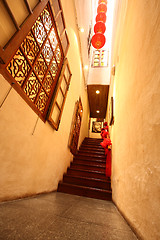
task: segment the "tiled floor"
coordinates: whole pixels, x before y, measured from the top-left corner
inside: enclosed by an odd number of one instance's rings
[[[0,240],[55,240],[69,240],[67,239],[76,240],[136,240],[136,237],[117,210],[113,203],[106,201],[82,197],[55,192],[50,194],[40,195],[36,197],[4,203],[0,203]]]

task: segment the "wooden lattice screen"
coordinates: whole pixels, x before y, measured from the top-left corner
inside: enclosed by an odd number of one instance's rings
[[[23,39],[17,48],[14,47],[14,41],[17,46],[18,37],[16,35],[3,50],[1,46],[0,52],[1,62],[0,71],[5,77],[32,108],[41,118],[41,119],[45,121],[49,105],[51,101],[62,67],[65,55],[67,51],[69,43],[66,35],[63,15],[62,16],[62,23],[57,23],[55,19],[57,13],[58,17],[62,13],[61,6],[58,0],[52,1],[59,6],[59,10],[54,10],[51,1],[42,0],[35,8],[33,14],[38,14],[35,21],[33,15],[28,18],[21,28],[21,33],[26,34],[27,29],[28,29],[27,35]],[[8,49],[13,50],[10,54]],[[22,36],[18,31],[17,35]],[[6,55],[3,54],[6,50]],[[31,28],[28,28],[30,24]],[[60,32],[61,28],[63,31]]]

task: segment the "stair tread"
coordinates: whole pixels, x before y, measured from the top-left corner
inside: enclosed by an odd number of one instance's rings
[[[111,182],[110,179],[105,178],[107,179],[95,178],[91,177],[79,176],[73,176],[69,174],[65,174],[64,176],[69,177],[81,179],[84,179],[92,181],[97,181],[101,182],[110,183]]]
[[[82,169],[78,168],[80,169],[72,168],[72,165],[69,169],[75,170],[78,171],[90,172],[97,173],[101,173],[99,174],[103,173],[96,170],[94,170],[90,169],[92,170],[88,169]],[[105,171],[104,170],[104,172],[105,172]]]
[[[111,180],[110,178],[106,177],[106,158],[104,150],[100,144],[103,140],[99,138],[97,139],[85,138],[80,147],[78,151],[74,156],[70,166],[67,170],[63,177],[63,180],[59,182],[57,191],[67,193],[94,198],[112,201],[112,197]]]
[[[87,164],[87,162],[85,163],[72,162],[72,165],[81,165],[93,167],[105,167],[105,166],[104,162],[103,165],[99,164],[94,163],[96,164]]]
[[[89,187],[81,185],[83,186],[79,185],[77,185],[68,183],[60,182],[61,185],[72,186],[76,187],[77,188],[82,189],[80,188],[86,189],[98,191],[107,193],[111,193],[113,191],[104,189]]]

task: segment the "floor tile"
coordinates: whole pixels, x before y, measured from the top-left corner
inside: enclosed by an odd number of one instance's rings
[[[55,192],[50,194],[44,194],[31,198],[26,198],[21,200],[3,203],[0,203],[0,240],[51,240],[55,239],[60,240],[66,240],[70,239],[75,240],[123,240],[133,240],[137,239],[136,237],[129,227],[112,202],[83,197]]]

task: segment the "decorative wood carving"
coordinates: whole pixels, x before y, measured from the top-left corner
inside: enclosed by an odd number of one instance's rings
[[[83,107],[82,106],[81,98],[78,98],[80,99],[76,102],[74,111],[73,118],[72,122],[70,135],[69,140],[69,147],[72,154],[75,155],[77,152],[78,143],[80,131],[81,124],[82,118]]]

